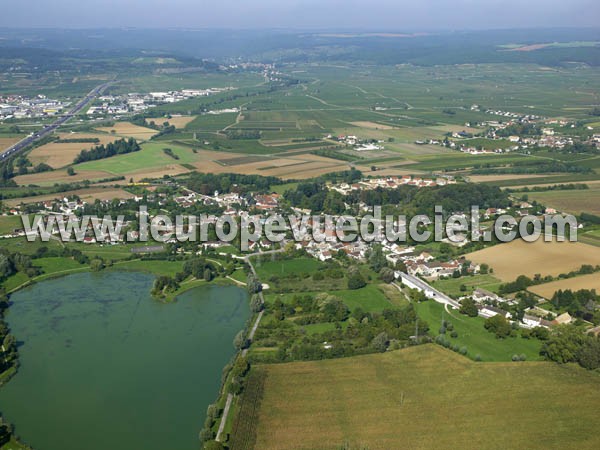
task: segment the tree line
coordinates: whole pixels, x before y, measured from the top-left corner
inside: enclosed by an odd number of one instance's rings
[[[123,138],[112,143],[99,145],[89,150],[83,150],[78,154],[74,160],[75,164],[112,157],[113,156],[135,152],[136,152],[142,149],[135,139],[131,138],[127,139],[127,140]]]

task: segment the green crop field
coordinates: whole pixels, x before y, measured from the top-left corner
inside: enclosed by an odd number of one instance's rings
[[[600,400],[600,376],[574,366],[561,366],[547,362],[476,363],[435,345],[425,345],[387,353],[324,361],[304,362],[260,366],[253,368],[253,381],[243,395],[241,410],[246,412],[243,421],[253,425],[246,429],[242,441],[250,443],[231,448],[247,448],[274,449],[284,448],[309,449],[367,448],[372,450],[405,448],[414,449],[460,448],[465,450],[520,448],[534,449],[563,448],[594,449],[600,445],[600,439],[596,432],[597,405]]]
[[[168,142],[151,142],[142,144],[142,150],[136,152],[104,159],[83,163],[75,166],[75,170],[103,171],[118,175],[160,167],[172,164],[192,163],[200,160],[190,149],[178,146]],[[171,148],[180,159],[176,160],[170,157],[163,152],[163,148]]]

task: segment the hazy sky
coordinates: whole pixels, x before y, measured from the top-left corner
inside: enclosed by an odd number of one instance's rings
[[[124,26],[157,28],[166,27],[271,28],[275,27],[347,29],[357,28],[399,30],[463,29],[597,26],[600,22],[600,1],[595,0],[229,0],[1,0],[0,27],[40,27],[63,28],[118,27]]]

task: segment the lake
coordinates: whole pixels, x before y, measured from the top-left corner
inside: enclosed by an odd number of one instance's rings
[[[198,433],[203,425],[207,407],[218,395],[222,370],[234,353],[233,338],[244,326],[250,315],[246,291],[237,287],[208,285],[185,292],[172,304],[163,304],[151,298],[150,293],[154,277],[143,273],[104,272],[77,274],[40,283],[13,294],[7,320],[18,341],[21,366],[17,375],[0,390],[0,410],[7,421],[14,424],[18,435],[37,450],[154,450],[197,450],[199,446]]]

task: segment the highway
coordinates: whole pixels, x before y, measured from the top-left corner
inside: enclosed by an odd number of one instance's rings
[[[28,136],[0,153],[0,162],[26,148],[35,142],[49,135],[76,115],[91,102],[94,98],[102,93],[113,82],[108,82],[96,87],[91,91],[67,113],[60,116],[55,122],[50,125],[46,125],[43,129],[36,132]]]

